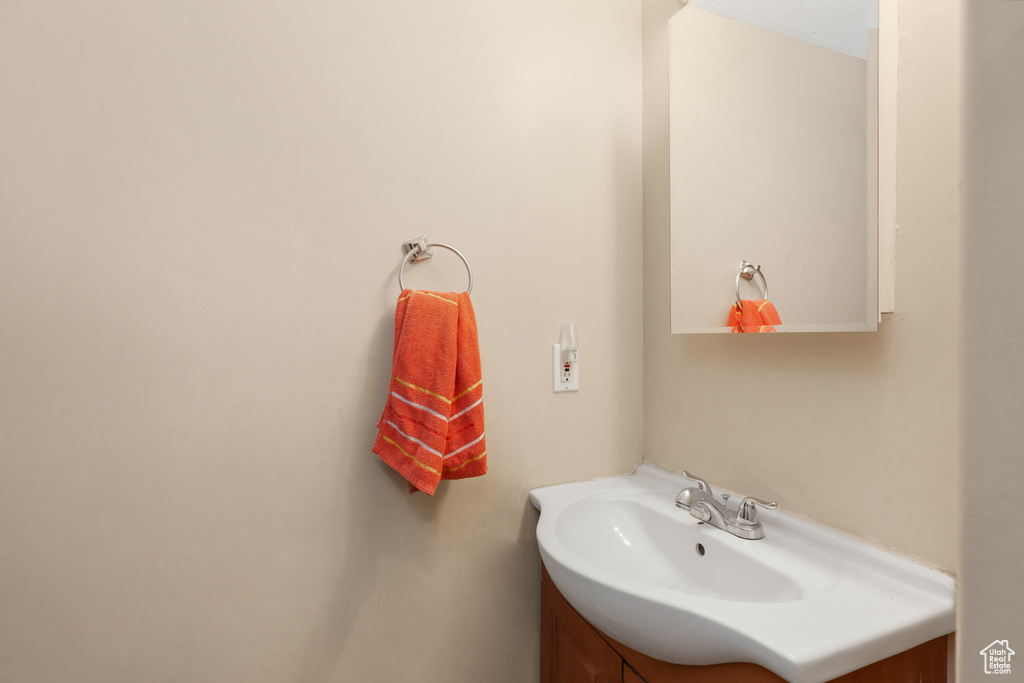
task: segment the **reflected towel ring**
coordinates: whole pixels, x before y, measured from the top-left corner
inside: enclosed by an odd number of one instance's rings
[[[742,259],[739,271],[736,277],[735,285],[736,299],[736,304],[739,311],[742,311],[742,305],[739,291],[740,279],[744,279],[748,281],[752,281],[755,274],[760,276],[761,282],[763,286],[763,299],[768,299],[768,286],[760,265],[756,265]]]
[[[410,261],[414,263],[431,259],[433,255],[430,250],[433,246],[449,250],[458,256],[466,267],[469,280],[466,292],[471,293],[473,282],[473,274],[466,258],[455,248],[444,244],[434,243],[428,243],[426,236],[403,243],[403,249],[407,252],[399,271],[399,282],[401,289],[405,290],[403,275],[404,268]]]

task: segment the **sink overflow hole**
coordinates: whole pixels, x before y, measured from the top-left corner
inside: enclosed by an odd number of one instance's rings
[[[696,546],[696,550],[699,556],[704,556],[706,551],[704,547],[701,543],[697,543]]]

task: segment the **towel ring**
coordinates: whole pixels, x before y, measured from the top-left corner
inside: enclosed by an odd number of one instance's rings
[[[735,285],[736,301],[738,310],[742,312],[742,305],[739,291],[740,281],[741,278],[748,281],[752,281],[755,274],[760,276],[761,282],[763,286],[763,298],[768,300],[768,286],[760,265],[756,265],[742,259],[739,271],[736,277]]]
[[[428,243],[426,236],[403,243],[403,249],[407,252],[399,269],[399,282],[401,289],[405,290],[403,275],[404,268],[410,261],[415,262],[429,260],[433,255],[429,250],[433,247],[438,247],[449,250],[458,256],[466,267],[469,280],[466,292],[471,293],[473,282],[473,274],[467,260],[460,251],[448,245],[436,243]]]

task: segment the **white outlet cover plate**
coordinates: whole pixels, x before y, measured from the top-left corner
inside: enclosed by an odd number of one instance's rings
[[[575,391],[579,391],[579,364],[577,360],[575,370],[575,375],[571,382],[561,382],[561,375],[562,366],[561,357],[561,346],[558,344],[553,344],[553,391],[557,393]]]

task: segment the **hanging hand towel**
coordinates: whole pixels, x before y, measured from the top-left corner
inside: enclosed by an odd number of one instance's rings
[[[482,475],[487,471],[483,413],[481,368],[475,317],[468,293],[414,291],[406,289],[399,297],[395,319],[395,338],[392,374],[387,402],[377,426],[379,431],[372,451],[408,480],[410,493],[419,490],[433,495],[441,479],[458,479]]]
[[[742,311],[735,302],[729,312],[728,324],[732,329],[732,333],[767,333],[776,332],[774,325],[781,324],[780,316],[772,303],[766,299],[760,300],[742,300]]]

